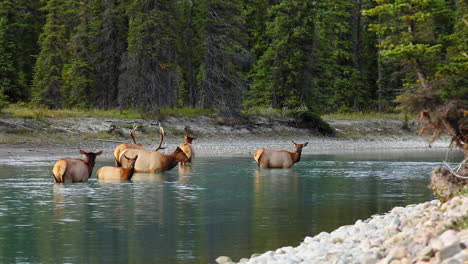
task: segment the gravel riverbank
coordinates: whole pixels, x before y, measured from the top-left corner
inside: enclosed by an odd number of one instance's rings
[[[323,232],[313,237],[307,237],[296,247],[289,246],[266,252],[262,254],[255,254],[249,258],[243,258],[237,263],[256,264],[323,264],[407,264],[411,263],[424,264],[429,263],[452,264],[468,264],[468,229],[456,228],[463,220],[466,224],[468,214],[468,195],[456,197],[443,204],[436,200],[414,205],[393,208],[389,213],[382,215],[376,215],[364,221],[359,220],[353,225],[343,226],[330,233]],[[216,261],[221,264],[234,263],[228,256],[221,256]]]

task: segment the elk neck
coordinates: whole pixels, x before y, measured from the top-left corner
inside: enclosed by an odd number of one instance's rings
[[[91,158],[87,156],[86,157],[86,161],[84,161],[86,164],[88,168],[88,178],[90,178],[92,174],[93,169],[95,164],[95,158]]]
[[[297,149],[295,153],[292,153],[292,157],[295,164],[296,163],[300,161],[302,149]]]
[[[164,165],[166,168],[166,170],[169,170],[175,167],[179,161],[178,161],[176,156],[177,154],[178,153],[173,153],[169,155],[164,159]]]
[[[128,180],[130,180],[133,176],[135,169],[135,167],[133,166],[131,166],[128,168],[123,169],[122,176],[122,178],[124,178]]]

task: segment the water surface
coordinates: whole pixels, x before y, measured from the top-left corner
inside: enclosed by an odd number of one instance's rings
[[[198,158],[193,168],[177,169],[160,174],[137,174],[132,182],[122,183],[98,182],[94,175],[89,183],[54,184],[50,171],[55,161],[37,159],[0,165],[0,263],[213,263],[216,256],[227,255],[237,259],[285,246],[297,246],[305,236],[313,236],[322,231],[330,232],[342,225],[352,224],[359,219],[365,219],[374,214],[386,212],[395,206],[402,206],[434,199],[427,187],[430,171],[446,158],[446,151],[426,150],[387,153],[307,155],[291,169],[258,170],[252,158],[246,157]],[[96,168],[113,163],[99,161]]]

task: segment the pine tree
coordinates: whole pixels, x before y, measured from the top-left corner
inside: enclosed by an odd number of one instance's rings
[[[32,66],[35,60],[33,55],[37,53],[37,40],[42,24],[42,15],[38,10],[41,5],[40,1],[33,1],[19,0],[15,1],[7,0],[0,0],[0,19],[2,19],[0,49],[4,50],[0,54],[3,58],[0,60],[9,65],[2,66],[2,74],[3,90],[11,102],[24,101],[29,99],[30,88],[29,87],[32,77]]]
[[[7,24],[7,20],[6,16],[1,16],[0,19],[0,105],[4,106],[8,98],[6,94],[14,90],[16,86],[17,77],[16,72],[14,67],[14,63],[13,54],[9,51],[13,49],[13,44],[10,39],[8,35]]]
[[[46,22],[44,26],[43,32],[40,36],[39,40],[40,50],[34,69],[34,76],[32,92],[32,100],[35,104],[44,105],[50,107],[61,108],[64,104],[62,90],[64,82],[62,75],[63,68],[69,57],[68,51],[70,32],[70,21],[73,17],[72,9],[70,5],[70,0],[49,0],[44,8],[46,15]]]
[[[74,1],[75,10],[74,18],[76,25],[71,25],[71,34],[68,47],[69,53],[69,57],[63,68],[62,73],[63,85],[61,89],[61,93],[64,99],[64,107],[88,107],[93,103],[97,93],[95,88],[96,70],[93,62],[96,55],[96,49],[93,42],[96,37],[99,24],[96,18],[98,10],[92,10],[96,5],[95,1]]]
[[[175,54],[174,10],[173,1],[167,0],[163,1],[149,0],[134,0],[130,7],[129,12],[128,51],[124,54],[122,68],[122,72],[119,78],[119,93],[118,97],[119,105],[124,108],[129,107],[135,107],[144,109],[145,111],[152,110],[158,110],[164,107],[172,107],[176,105],[177,99],[174,89],[177,83],[177,77],[175,69]]]
[[[300,106],[304,101],[310,86],[310,65],[312,56],[315,27],[314,22],[316,11],[315,2],[303,1],[284,1],[272,7],[270,11],[273,21],[267,23],[266,36],[268,36],[269,44],[267,49],[259,59],[254,67],[253,81],[247,105],[273,106],[273,108],[294,107]]]
[[[396,60],[408,69],[410,74],[406,75],[405,93],[398,97],[403,108],[409,111],[419,111],[425,109],[432,109],[441,103],[441,92],[434,78],[437,63],[443,61],[445,56],[443,39],[451,32],[450,28],[452,12],[444,0],[421,1],[407,0],[397,2],[385,0],[378,1],[379,5],[363,12],[372,16],[380,16],[382,22],[371,25],[371,30],[385,36],[381,43],[382,49],[381,54],[386,58]]]
[[[117,108],[118,104],[118,87],[121,59],[127,48],[128,18],[126,11],[129,0],[103,0],[101,1],[94,1],[93,5],[95,6],[93,9],[95,14],[94,19],[99,20],[95,22],[97,29],[97,35],[91,40],[95,51],[93,57],[92,63],[95,69],[95,80],[94,84],[95,96],[95,100],[93,104],[98,107],[109,108]]]
[[[241,8],[240,1],[236,0],[223,1],[219,0],[208,0],[206,5],[201,5],[205,10],[199,8],[199,15],[206,13],[206,19],[199,19],[198,31],[203,41],[201,49],[203,53],[197,76],[199,90],[197,98],[197,106],[201,108],[212,108],[217,109],[228,114],[238,110],[241,106],[243,96],[247,86],[247,78],[245,75],[250,63],[250,54],[247,48],[246,37],[243,33],[243,19]]]

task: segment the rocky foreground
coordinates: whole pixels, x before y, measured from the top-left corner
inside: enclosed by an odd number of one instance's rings
[[[306,237],[302,243],[296,247],[289,246],[261,254],[254,254],[250,259],[246,258],[241,259],[238,263],[263,264],[317,264],[321,263],[334,264],[403,264],[410,263],[425,264],[429,263],[452,264],[468,264],[468,230],[466,226],[468,215],[468,195],[454,197],[443,205],[439,200],[435,200],[417,205],[411,205],[404,207],[395,207],[389,213],[382,215],[376,215],[364,221],[359,220],[353,225],[343,226],[330,233],[323,232],[313,237]],[[216,260],[219,264],[234,263],[229,257],[223,256]]]

